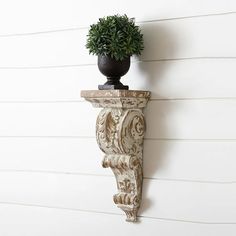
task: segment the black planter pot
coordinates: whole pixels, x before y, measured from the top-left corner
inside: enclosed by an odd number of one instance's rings
[[[121,89],[127,90],[130,88],[126,85],[124,85],[120,82],[120,78],[127,73],[130,67],[130,57],[127,58],[121,61],[118,61],[110,57],[101,55],[99,56],[98,57],[98,67],[101,73],[107,77],[107,82],[103,85],[98,85],[98,89],[100,90]]]

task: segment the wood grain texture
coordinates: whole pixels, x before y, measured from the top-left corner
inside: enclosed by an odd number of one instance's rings
[[[15,202],[23,204],[33,204],[53,207],[72,208],[76,209],[94,211],[120,214],[120,210],[113,204],[112,197],[116,190],[115,179],[111,177],[102,177],[84,176],[59,175],[35,173],[0,173],[0,202]],[[235,223],[236,215],[236,205],[235,201],[236,193],[235,184],[229,184],[228,185],[175,182],[171,182],[152,180],[144,180],[143,187],[143,200],[139,215],[148,217],[167,218],[199,222],[212,223]]]

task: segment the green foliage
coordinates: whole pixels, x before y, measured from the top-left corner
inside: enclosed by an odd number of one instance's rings
[[[143,36],[138,26],[135,25],[133,18],[128,18],[127,15],[112,15],[114,16],[109,16],[99,19],[98,23],[90,26],[89,32],[87,36],[87,42],[85,47],[89,49],[89,53],[97,55],[104,55],[109,56],[117,60],[122,60],[127,57],[135,54],[140,55],[144,47],[143,44]]]

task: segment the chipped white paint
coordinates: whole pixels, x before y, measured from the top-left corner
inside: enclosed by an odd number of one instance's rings
[[[137,220],[137,213],[141,203],[142,183],[142,161],[143,141],[145,130],[145,120],[142,110],[146,105],[150,97],[150,92],[144,91],[106,90],[101,91],[93,90],[88,91],[82,91],[80,95],[93,104],[93,106],[103,108],[98,116],[96,126],[96,134],[97,142],[100,148],[105,154],[102,164],[104,168],[110,167],[115,175],[118,189],[118,193],[113,196],[114,203],[125,212],[127,217],[127,221],[133,222]]]

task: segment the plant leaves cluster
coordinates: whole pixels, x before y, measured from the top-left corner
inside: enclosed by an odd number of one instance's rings
[[[130,56],[135,55],[140,55],[144,47],[143,44],[143,35],[140,30],[138,26],[135,25],[133,18],[128,18],[127,15],[112,15],[114,16],[109,16],[98,19],[100,20],[95,24],[91,25],[88,33],[87,38],[86,48],[88,48],[90,54],[110,56],[112,58],[116,60],[122,60]]]

